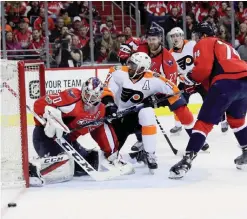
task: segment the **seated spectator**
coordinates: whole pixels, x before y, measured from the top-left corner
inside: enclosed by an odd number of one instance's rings
[[[220,25],[219,30],[218,37],[223,40],[229,43],[231,43],[231,36],[228,30],[225,25],[221,24],[223,25]]]
[[[245,39],[244,42],[245,43],[238,48],[238,52],[242,60],[245,60],[247,63],[247,34],[244,39]]]
[[[79,35],[78,35],[80,43],[82,46],[83,47],[88,43],[89,39],[88,35],[87,37],[88,31],[88,27],[84,26],[82,27],[80,27],[79,31]]]
[[[14,23],[19,23],[21,18],[23,17],[26,11],[26,6],[27,6],[26,2],[23,1],[21,2],[16,1],[8,2],[5,1],[5,12],[8,18],[8,21],[12,21]]]
[[[74,49],[72,46],[72,38],[70,34],[67,34],[64,39],[62,39],[59,43],[58,50],[56,53],[56,60],[58,67],[77,67],[81,66],[82,54],[82,52],[78,49]]]
[[[218,16],[217,9],[215,7],[211,7],[208,12],[208,15],[212,17],[217,24],[218,21]]]
[[[51,36],[50,34],[49,40],[50,42],[54,42],[56,38],[58,38],[60,36],[61,30],[64,25],[64,21],[62,17],[60,17],[57,19],[56,26],[51,32]]]
[[[5,27],[5,31],[8,32],[12,32],[13,31],[12,27],[8,24],[7,23],[7,19],[5,19],[5,25],[6,23]],[[2,26],[0,26],[0,31],[2,31]],[[1,24],[2,24],[2,23],[1,22]]]
[[[209,2],[202,1],[204,2],[199,2],[195,10],[195,18],[198,23],[202,22],[204,17],[206,17],[208,14],[210,7],[210,6]]]
[[[48,15],[52,17],[54,19],[58,18],[56,17],[59,16],[61,8],[62,9],[63,9],[63,5],[62,2],[58,1],[48,1]],[[44,8],[44,4],[45,3],[41,2],[40,7],[43,8]]]
[[[45,22],[45,17],[44,10],[45,10],[44,8],[40,8],[40,12],[39,16],[34,22],[34,29],[38,30],[42,30],[42,23]],[[51,32],[55,27],[55,25],[53,19],[50,17],[48,17],[48,28]]]
[[[222,24],[226,26],[229,32],[231,31],[231,16],[232,10],[231,12],[231,7],[227,7],[226,11],[226,15],[220,18],[219,23],[219,25],[223,25]],[[238,25],[236,21],[236,18],[235,20],[235,28],[239,26]]]
[[[186,17],[186,22],[187,32],[186,30],[187,35],[187,39],[191,39],[192,36],[191,35],[195,28],[196,24],[195,18],[193,13],[189,13]]]
[[[45,41],[41,34],[42,33],[38,30],[36,30],[34,29],[32,33],[32,40],[29,46],[29,49],[33,50],[37,50],[30,53],[35,54],[39,55],[39,56],[35,57],[31,57],[34,58],[38,58],[41,54],[42,54],[45,52],[41,50],[43,50],[45,45]]]
[[[68,14],[69,12],[69,17],[74,17],[79,16],[80,12],[81,12],[81,8],[84,7],[83,2],[81,1],[72,1],[74,2],[70,3],[68,9],[67,7]]]
[[[242,1],[238,2],[237,17],[239,22],[242,23],[247,19],[247,8],[244,8],[244,5]]]
[[[111,33],[116,32],[116,27],[113,23],[113,20],[111,16],[107,16],[106,21],[106,23],[105,24],[101,24],[100,28],[100,32],[102,33],[106,30],[110,32]]]
[[[221,18],[227,15],[227,11],[226,13],[228,7],[228,3],[227,2],[223,2],[222,1],[221,6],[218,10],[219,16]]]
[[[29,22],[28,18],[22,18],[20,22],[19,27],[18,29],[14,31],[14,36],[15,40],[21,44],[22,49],[24,49],[28,48],[30,43],[32,39],[32,32],[28,29],[29,27]]]
[[[90,53],[90,47],[89,45],[90,39],[87,35],[89,28],[85,26],[84,26],[79,29],[79,35],[78,35],[80,43],[83,56],[83,61],[85,61],[89,59]]]
[[[72,25],[71,29],[70,27],[70,32],[76,35],[79,35],[79,29],[83,26],[81,18],[79,16],[75,16],[77,17],[74,17]]]
[[[38,17],[40,15],[40,11],[39,2],[37,1],[32,1],[30,2],[31,6],[31,9],[28,11],[27,16],[30,21],[31,25],[33,21],[34,22],[34,20],[32,21],[31,19],[33,19],[32,17]]]
[[[168,12],[167,6],[165,5],[164,1],[147,1],[146,4],[146,9],[149,14],[156,16],[165,16]]]
[[[109,51],[111,50],[113,45],[113,41],[110,33],[108,30],[105,30],[103,33],[102,39],[101,41],[101,45],[105,46],[105,48]]]
[[[72,23],[72,21],[70,17],[69,18],[69,14],[67,10],[62,9],[60,12],[61,16],[62,17],[64,21],[64,25],[67,26],[71,25]]]
[[[183,11],[182,8],[182,3],[183,5],[182,1],[168,1],[167,5],[168,13],[171,13],[172,8],[176,7],[178,10],[179,17],[181,14],[182,16]],[[187,1],[186,4],[188,3]],[[187,4],[186,7],[187,9]]]
[[[246,23],[242,23],[241,25],[240,23],[240,27],[239,36],[238,34],[237,39],[241,45],[243,45],[245,41],[245,37],[247,36],[247,24]]]
[[[96,59],[96,62],[99,63],[107,63],[108,61],[108,51],[106,47],[102,45],[100,47],[100,51]]]
[[[11,32],[6,32],[6,50],[22,50],[21,44],[20,43],[15,41],[13,35],[13,33]],[[7,58],[9,59],[15,59],[14,55],[23,54],[19,51],[20,52],[10,51],[12,52],[7,52],[8,57],[10,55],[12,56]],[[17,57],[16,57],[17,60],[19,58]]]
[[[111,51],[109,53],[108,58],[108,62],[111,63],[119,63],[119,59],[118,55],[120,48],[120,46],[126,42],[126,37],[124,33],[123,32],[119,32],[118,31],[117,36],[116,40],[113,43],[113,45]]]
[[[166,34],[172,29],[175,27],[179,27],[182,28],[182,20],[181,16],[179,16],[178,12],[178,8],[174,7],[175,8],[172,8],[170,16],[166,19],[164,26],[165,32]]]

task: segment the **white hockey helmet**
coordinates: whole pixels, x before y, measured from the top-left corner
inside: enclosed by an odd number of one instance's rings
[[[129,68],[129,77],[131,78],[135,78],[136,76],[141,74],[150,69],[151,65],[151,59],[146,53],[142,52],[139,52],[132,54],[130,58],[127,61],[127,65]]]
[[[169,33],[170,38],[173,45],[173,47],[181,47],[183,44],[184,37],[184,33],[182,29],[180,27],[176,27],[172,29]]]
[[[84,103],[90,106],[95,106],[101,101],[101,97],[103,92],[103,84],[99,79],[95,77],[92,77],[83,83],[82,88],[82,99]]]

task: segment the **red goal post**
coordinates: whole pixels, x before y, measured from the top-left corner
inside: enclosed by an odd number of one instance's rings
[[[43,62],[38,60],[13,61],[11,60],[0,60],[1,74],[1,88],[0,92],[1,102],[1,172],[1,187],[3,188],[29,186],[29,176],[28,149],[32,143],[31,137],[29,136],[32,131],[32,127],[28,127],[27,123],[26,98],[26,93],[29,92],[29,87],[26,81],[27,77],[30,81],[30,78],[38,82],[39,87],[36,86],[36,95],[39,96],[45,95],[45,67]]]

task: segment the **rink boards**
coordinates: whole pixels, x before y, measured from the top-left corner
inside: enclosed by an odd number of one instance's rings
[[[46,82],[45,82],[47,94],[50,94],[60,92],[65,89],[75,87],[80,89],[84,81],[90,77],[96,76],[103,81],[104,81],[108,73],[109,67],[85,67],[83,68],[79,68],[49,69],[45,71]],[[26,102],[32,109],[34,101],[39,97],[39,92],[37,86],[39,82],[36,78],[29,74],[27,74],[25,80],[26,78]],[[6,112],[2,115],[0,121],[2,126],[7,127],[11,126],[15,126],[19,123],[19,119],[17,114],[10,111]],[[194,114],[197,114],[200,108],[202,102],[201,98],[197,93],[191,97],[189,107]],[[157,116],[166,115],[172,115],[172,114],[167,107],[161,108],[155,110]],[[33,125],[33,119],[31,115],[27,112],[27,119],[28,125]],[[9,92],[5,89],[7,88],[2,88],[0,95],[4,95],[5,92]]]

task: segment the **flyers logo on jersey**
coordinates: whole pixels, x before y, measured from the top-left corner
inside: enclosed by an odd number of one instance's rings
[[[133,103],[138,103],[142,101],[144,96],[144,94],[140,91],[124,88],[123,89],[121,95],[121,100],[124,102],[126,102],[130,100]]]
[[[185,56],[182,58],[178,60],[177,61],[178,64],[181,69],[184,70],[186,69],[186,66],[189,66],[193,64],[193,57],[189,55]]]

